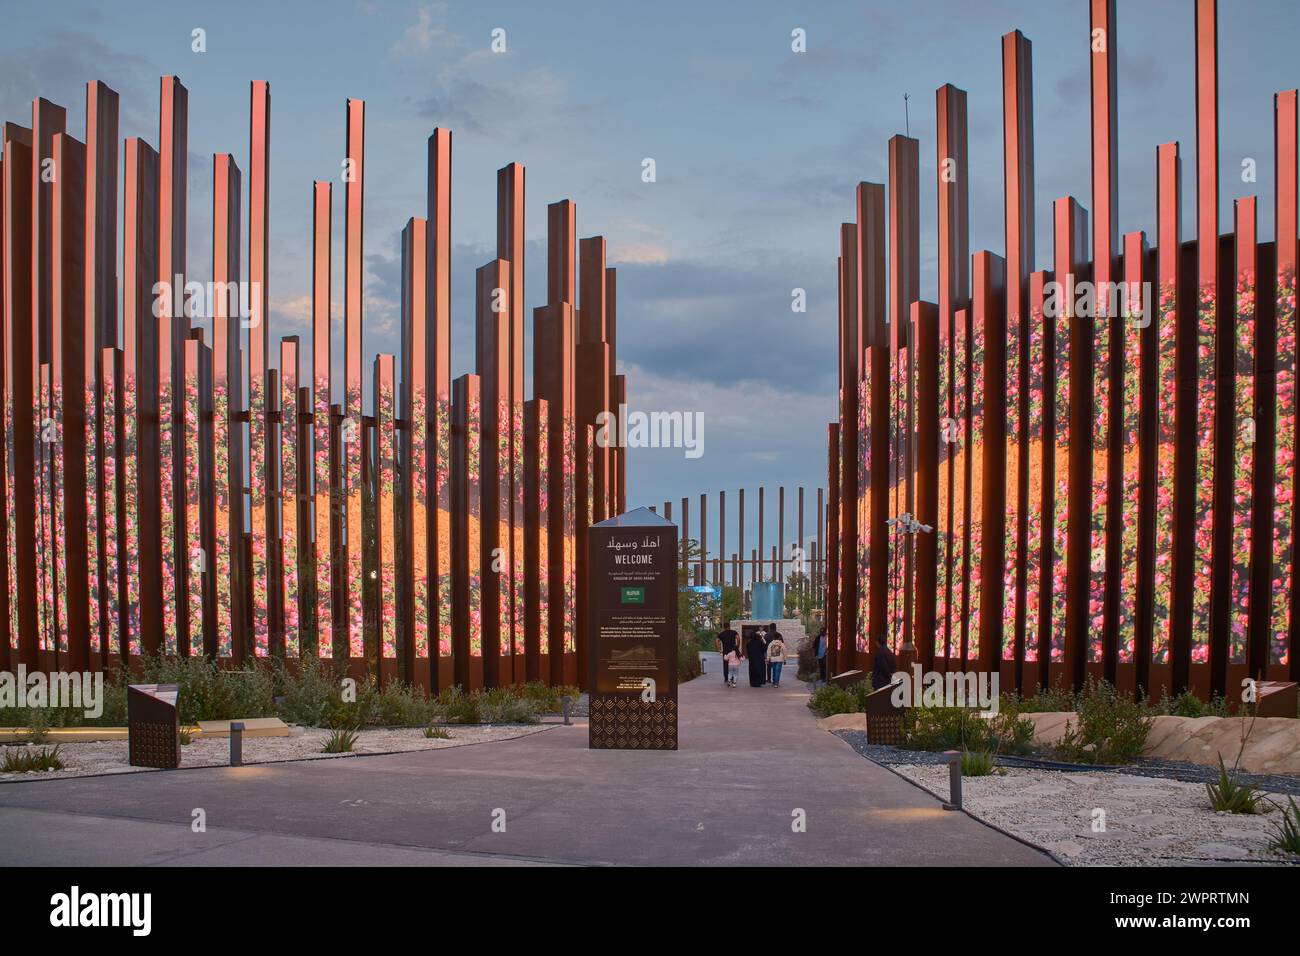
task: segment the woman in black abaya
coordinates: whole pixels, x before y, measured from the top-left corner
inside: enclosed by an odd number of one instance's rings
[[[766,645],[761,631],[755,631],[750,634],[746,644],[746,653],[749,669],[749,679],[751,687],[764,687],[766,676]]]

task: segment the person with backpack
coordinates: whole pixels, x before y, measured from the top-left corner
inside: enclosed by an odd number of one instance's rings
[[[769,623],[763,636],[763,640],[765,648],[771,644],[773,640],[780,638],[775,623]],[[765,684],[772,684],[772,671],[770,661],[765,655]]]
[[[781,675],[786,658],[785,645],[779,633],[773,630],[771,639],[767,646],[766,657],[771,676],[771,682],[774,687],[779,687]]]

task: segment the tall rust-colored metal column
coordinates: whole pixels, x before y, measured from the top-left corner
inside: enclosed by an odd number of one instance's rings
[[[423,388],[425,393],[424,418],[428,470],[427,486],[426,553],[427,585],[420,584],[427,594],[428,648],[431,691],[447,686],[452,678],[451,564],[451,495],[448,454],[451,419],[450,307],[451,195],[452,133],[447,129],[435,128],[427,141],[427,226],[425,287],[427,311]]]
[[[268,463],[273,451],[269,438],[268,408],[270,400],[266,379],[270,349],[269,326],[269,218],[270,120],[271,102],[268,81],[253,81],[250,85],[250,127],[248,257],[251,314],[248,318],[249,507],[252,553],[251,580],[252,644],[251,653],[262,655],[270,653],[270,612],[278,600],[278,590],[270,572],[268,556],[276,524],[269,504]]]
[[[188,92],[176,76],[161,78],[159,128],[158,278],[163,292],[156,307],[158,344],[157,392],[158,404],[159,484],[160,489],[163,647],[170,653],[189,654],[188,538],[185,518],[186,478],[183,459],[183,344],[189,329],[184,290],[186,259],[188,169]]]
[[[575,257],[576,211],[573,202],[566,200],[548,205],[548,305],[534,311],[534,393],[546,401],[549,436],[546,474],[548,482],[547,543],[548,619],[546,623],[547,668],[553,685],[580,678],[573,656],[576,652],[577,548],[577,502],[575,482],[577,475],[575,419],[575,317],[573,304],[576,293],[576,262]]]
[[[401,597],[397,608],[408,680],[415,681],[418,659],[428,655],[433,680],[438,662],[437,647],[429,651],[431,597],[436,596],[437,574],[431,577],[429,545],[431,466],[429,438],[431,401],[428,385],[429,312],[428,307],[428,224],[426,219],[411,217],[401,233],[401,416],[407,430],[401,445],[401,493],[399,497],[404,538],[402,548],[404,558],[398,570]]]
[[[57,172],[51,209],[52,258],[52,392],[50,400],[59,432],[50,448],[53,469],[54,515],[57,526],[55,558],[61,578],[58,601],[60,637],[58,661],[72,671],[82,672],[89,669],[92,589],[88,582],[97,559],[88,549],[92,514],[94,433],[93,414],[93,345],[86,349],[85,279],[84,260],[86,237],[85,201],[86,181],[86,146],[63,132],[54,135],[52,153]]]
[[[341,619],[336,619],[335,656],[345,668],[349,659],[363,657],[363,610],[361,430],[363,375],[363,301],[364,251],[363,246],[365,105],[363,100],[349,99],[346,105],[344,307],[345,386],[341,432],[341,459],[339,473],[345,536],[341,582]]]
[[[144,141],[133,137],[126,140],[123,309],[126,326],[128,379],[123,390],[129,404],[125,411],[135,425],[127,434],[128,455],[134,449],[134,471],[128,468],[126,514],[130,523],[125,551],[129,567],[134,555],[136,578],[129,583],[129,593],[137,595],[138,635],[133,621],[131,653],[157,653],[162,645],[163,621],[159,439],[159,333],[167,324],[154,320],[152,288],[158,277],[159,162],[157,153]]]
[[[335,582],[340,578],[334,560],[340,500],[334,482],[330,450],[332,373],[331,310],[332,183],[317,180],[313,185],[312,266],[311,289],[312,331],[312,360],[310,368],[312,423],[313,560],[315,608],[313,612],[315,653],[322,657],[334,657],[339,645],[336,639],[334,607]],[[346,656],[336,660],[337,666],[346,668]]]
[[[118,317],[117,244],[119,95],[100,81],[90,81],[86,87],[86,184],[85,313],[88,380],[93,388],[87,426],[94,429],[88,475],[93,498],[89,503],[95,567],[91,569],[94,606],[91,611],[92,649],[100,653],[100,665],[104,667],[111,640],[111,624],[116,618],[109,608],[118,591],[111,581],[106,524],[110,510],[105,495],[104,415],[116,406],[107,400],[102,365],[102,350],[109,345],[116,346]],[[8,622],[7,594],[0,596],[4,622]],[[0,566],[0,581],[8,577]],[[4,528],[4,518],[0,516],[0,529]]]
[[[1267,508],[1272,533],[1256,535],[1257,544],[1267,539],[1267,554],[1256,551],[1255,566],[1262,571],[1263,581],[1252,592],[1252,620],[1249,658],[1251,675],[1263,674],[1268,666],[1289,659],[1288,680],[1300,680],[1300,655],[1296,637],[1300,632],[1300,590],[1295,588],[1295,567],[1300,548],[1300,537],[1295,534],[1295,501],[1300,489],[1300,475],[1295,474],[1296,448],[1300,446],[1300,417],[1296,413],[1296,366],[1297,316],[1295,298],[1297,270],[1297,127],[1297,90],[1290,90],[1274,95],[1275,175],[1275,243],[1274,348],[1259,352],[1261,362],[1274,361],[1272,417],[1276,450],[1270,470],[1261,465],[1260,498]]]
[[[476,271],[476,329],[477,373],[482,383],[481,472],[480,477],[481,523],[479,560],[482,589],[483,666],[485,686],[496,687],[513,682],[511,660],[511,606],[509,548],[511,498],[509,469],[510,435],[509,383],[511,375],[509,345],[511,265],[503,259],[496,259]]]
[[[502,472],[507,485],[508,511],[504,517],[507,530],[506,551],[503,555],[503,571],[509,595],[508,608],[509,627],[503,636],[502,653],[510,658],[510,682],[523,683],[526,666],[524,640],[524,586],[523,535],[524,485],[522,440],[524,389],[524,247],[525,170],[521,164],[512,163],[497,171],[497,257],[511,264],[508,334],[508,390],[506,399],[507,425],[505,430],[508,458]]]
[[[965,449],[954,441],[958,436],[954,390],[956,343],[954,328],[954,312],[969,302],[969,173],[966,92],[947,83],[936,91],[936,147],[938,231],[938,307],[940,363],[938,368],[939,414],[941,421],[938,508],[935,530],[938,565],[936,583],[936,630],[933,653],[922,652],[922,658],[930,667],[941,648],[945,669],[954,641],[951,607],[961,588],[954,583],[955,523],[958,512],[955,508],[956,467],[966,459]],[[1004,72],[1007,44],[1003,39]]]
[[[872,640],[878,643],[887,636],[890,535],[889,531],[891,428],[891,357],[888,336],[888,277],[885,269],[887,204],[885,185],[861,182],[856,187],[860,305],[859,329],[863,341],[861,378],[869,405],[862,410],[869,425],[869,445],[863,450],[869,467],[869,498],[862,506],[861,523],[858,568],[859,605],[866,587],[867,621],[859,623]],[[824,559],[830,552],[822,548],[819,519],[819,549]]]

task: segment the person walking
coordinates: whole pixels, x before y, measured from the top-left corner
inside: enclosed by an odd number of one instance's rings
[[[763,638],[766,652],[766,647],[780,637],[776,627],[775,623],[769,623]],[[765,683],[772,683],[772,670],[770,660],[766,662],[765,673]]]
[[[771,676],[771,682],[774,687],[779,687],[781,675],[786,658],[785,645],[779,633],[774,632],[776,635],[767,646],[767,652],[766,657]]]
[[[737,650],[734,648],[724,656],[724,685],[733,688],[737,686],[736,682],[740,667],[740,663],[741,659]]]
[[[820,683],[826,683],[827,679],[827,633],[826,628],[823,624],[820,628],[815,638],[815,651],[818,669],[818,679]]]
[[[765,680],[766,656],[766,645],[762,631],[756,630],[750,634],[745,646],[745,657],[748,661],[750,686],[758,688],[764,686]]]
[[[896,658],[886,642],[878,642],[873,661],[873,667],[871,679],[873,690],[878,690],[891,684],[896,667]]]
[[[722,656],[724,664],[723,671],[724,685],[734,684],[734,675],[730,674],[728,666],[729,655],[735,655],[738,661],[739,649],[739,635],[731,626],[731,621],[723,621],[724,625],[723,631],[719,632],[715,640],[716,649]]]

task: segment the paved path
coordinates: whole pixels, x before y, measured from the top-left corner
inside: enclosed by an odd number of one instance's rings
[[[839,738],[816,728],[803,686],[791,679],[781,688],[724,688],[716,662],[706,675],[681,687],[680,751],[673,753],[588,751],[585,723],[509,741],[387,756],[0,784],[0,865],[318,865],[741,864],[818,865],[857,864],[1052,865],[1049,858],[959,813],[945,812],[931,796],[858,755]],[[193,809],[206,811],[206,833],[191,832]],[[806,833],[791,832],[796,808],[806,817]],[[505,811],[505,832],[493,832],[494,810]]]

